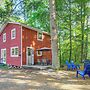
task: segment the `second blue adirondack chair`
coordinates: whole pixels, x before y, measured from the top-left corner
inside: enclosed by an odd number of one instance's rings
[[[73,70],[76,69],[77,69],[76,64],[75,66],[74,61],[71,61],[71,65]]]
[[[80,65],[78,64],[74,64],[74,61],[69,62],[71,63],[73,71],[75,69],[80,69]]]
[[[88,75],[90,78],[90,64],[88,64],[83,71],[77,70],[76,75],[77,79],[78,78],[78,74],[82,76],[83,78],[84,79],[85,79],[85,75]]]

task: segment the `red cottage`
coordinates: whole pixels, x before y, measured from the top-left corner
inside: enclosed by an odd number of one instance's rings
[[[19,23],[9,22],[10,23],[6,23],[1,29],[0,36],[0,58],[3,59],[3,63],[5,63],[9,65],[20,66],[27,65],[31,65],[36,64],[42,60],[44,57],[44,59],[47,58],[51,63],[51,51],[44,52],[36,50],[44,47],[51,48],[50,36],[49,34],[45,32],[41,32],[40,30],[30,27],[27,26]]]

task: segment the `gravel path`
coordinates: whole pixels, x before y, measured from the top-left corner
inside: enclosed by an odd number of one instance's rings
[[[28,70],[22,69],[18,70],[14,69],[9,69],[11,70],[0,70],[0,90],[90,90],[90,79],[87,75],[86,78],[86,80],[84,80],[79,76],[78,80],[75,76],[76,72],[70,71],[59,71],[57,72],[49,70]]]

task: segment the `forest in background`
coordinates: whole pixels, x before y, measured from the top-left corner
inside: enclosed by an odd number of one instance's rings
[[[82,62],[82,60],[86,59],[90,59],[90,0],[56,0],[55,4],[56,6],[56,19],[57,27],[58,33],[57,31],[58,37],[58,55],[60,64],[62,65],[64,64],[66,60],[73,60],[77,63]],[[32,27],[38,28],[49,33],[50,33],[50,11],[49,0],[0,0],[0,26],[1,26],[5,23],[9,21],[11,21],[23,23]]]

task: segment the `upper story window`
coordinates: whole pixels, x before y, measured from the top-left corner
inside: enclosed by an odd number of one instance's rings
[[[3,36],[3,42],[6,42],[6,33],[4,33]]]
[[[43,39],[43,34],[40,32],[38,32],[37,35],[37,39],[42,41]]]
[[[15,28],[11,30],[11,39],[15,39],[16,37],[16,29]]]
[[[19,53],[19,51],[18,47],[11,47],[11,57],[18,57]]]

